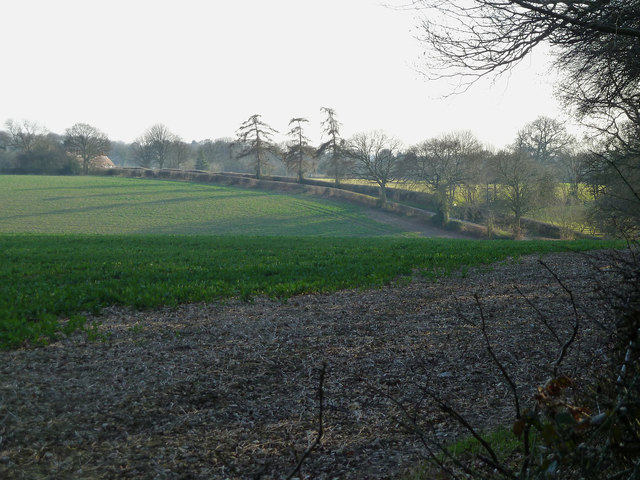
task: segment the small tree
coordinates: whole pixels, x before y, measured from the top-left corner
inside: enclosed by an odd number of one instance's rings
[[[272,141],[272,135],[278,132],[262,121],[260,114],[254,114],[241,125],[237,132],[237,143],[241,149],[236,155],[236,159],[250,158],[250,164],[255,172],[256,178],[261,178],[266,164],[268,163],[268,157],[269,153],[274,153],[276,149]]]
[[[389,183],[403,178],[400,153],[400,141],[392,137],[387,136],[384,132],[376,131],[356,134],[349,142],[349,155],[354,159],[356,172],[359,177],[377,183],[380,193],[379,198],[380,204],[383,208],[387,202],[387,187]]]
[[[304,174],[310,167],[314,157],[315,150],[309,144],[309,140],[304,134],[302,124],[309,121],[305,118],[292,118],[289,123],[291,129],[288,133],[291,139],[287,147],[283,160],[288,170],[296,172],[298,182],[302,183]]]
[[[208,139],[201,143],[197,146],[195,168],[197,170],[207,170],[211,167],[212,163],[213,155],[213,142]]]
[[[106,155],[109,151],[111,143],[107,135],[96,128],[90,125],[83,123],[78,123],[66,130],[64,141],[64,145],[67,152],[81,159],[82,163],[82,173],[86,175],[88,173],[90,162],[94,159],[101,156]]]

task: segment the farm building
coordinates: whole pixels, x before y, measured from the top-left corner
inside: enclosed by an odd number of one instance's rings
[[[90,169],[109,169],[117,167],[108,156],[102,155],[91,160],[89,166]]]

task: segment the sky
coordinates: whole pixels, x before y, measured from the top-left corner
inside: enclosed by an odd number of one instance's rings
[[[0,35],[2,70],[0,77],[0,130],[8,119],[34,121],[60,135],[75,123],[87,123],[106,133],[113,140],[131,142],[159,122],[186,141],[233,137],[241,123],[255,113],[280,133],[274,140],[284,141],[292,117],[307,117],[306,133],[314,143],[321,139],[321,107],[335,108],[345,138],[359,132],[382,130],[409,145],[452,131],[471,130],[483,143],[499,148],[512,142],[518,130],[541,115],[561,118],[561,111],[553,97],[552,79],[543,54],[528,58],[509,75],[475,85],[465,93],[451,96],[452,87],[443,81],[428,81],[420,70],[424,46],[414,38],[418,34],[416,12],[385,7],[377,0],[11,0],[3,2]]]

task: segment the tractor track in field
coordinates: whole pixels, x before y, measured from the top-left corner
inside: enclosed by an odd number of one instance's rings
[[[366,212],[369,217],[378,222],[388,224],[412,234],[422,237],[433,238],[472,239],[477,238],[476,236],[466,235],[462,233],[452,231],[430,225],[423,220],[414,217],[410,217],[402,214],[384,211],[379,209],[371,209]]]

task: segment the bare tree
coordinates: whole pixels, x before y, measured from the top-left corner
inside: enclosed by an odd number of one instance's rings
[[[565,178],[569,185],[569,196],[575,200],[579,200],[580,185],[587,180],[587,175],[589,159],[589,152],[583,150],[579,150],[563,157],[562,162],[562,166]]]
[[[169,131],[167,127],[161,124],[156,124],[145,131],[145,133],[134,142],[133,147],[135,155],[139,164],[144,167],[149,168],[155,165],[160,169],[164,168],[169,159],[174,142],[179,139],[176,135]]]
[[[327,140],[320,145],[315,155],[326,158],[325,164],[328,171],[333,178],[336,186],[340,186],[340,182],[353,167],[352,159],[346,153],[346,145],[344,140],[340,136],[341,123],[337,120],[337,116],[334,109],[326,107],[321,107],[321,110],[326,116],[322,123],[322,131]]]
[[[527,151],[532,158],[537,162],[544,165],[553,165],[557,166],[565,157],[569,156],[576,142],[575,138],[567,132],[566,128],[563,123],[555,119],[544,116],[542,116],[527,124],[518,132],[516,141],[519,148]]]
[[[191,154],[190,146],[179,137],[176,136],[171,144],[168,159],[168,166],[171,168],[175,168],[179,169],[183,168],[190,158]]]
[[[111,143],[108,136],[93,126],[83,123],[77,123],[66,130],[65,134],[64,143],[65,149],[71,154],[82,160],[82,171],[85,176],[88,172],[90,163],[93,159],[105,155],[109,152]]]
[[[629,122],[622,125],[618,134],[614,137],[609,137],[591,153],[586,176],[589,181],[596,189],[595,209],[591,212],[591,216],[595,221],[600,230],[612,233],[621,234],[628,238],[638,238],[640,231],[640,125]]]
[[[139,137],[136,141],[132,143],[131,148],[135,161],[140,167],[147,168],[152,168],[155,160],[155,155],[151,144],[149,144],[145,141],[143,137]]]
[[[289,171],[296,172],[298,182],[302,184],[304,174],[311,166],[316,151],[309,144],[309,140],[304,134],[302,123],[309,123],[306,118],[297,117],[290,120],[289,125],[291,129],[288,133],[291,139],[287,146],[286,152],[283,158],[283,160]]]
[[[408,5],[422,11],[421,40],[431,47],[425,59],[429,77],[462,77],[462,87],[466,88],[479,78],[505,72],[526,57],[540,45],[550,46],[555,68],[563,75],[557,89],[561,98],[583,123],[591,127],[604,139],[601,144],[618,143],[621,148],[628,148],[624,155],[606,150],[593,152],[612,167],[612,173],[617,174],[615,162],[631,158],[634,152],[624,137],[625,122],[640,126],[640,0],[561,0],[555,1],[533,0],[415,0]],[[635,192],[640,190],[640,184],[631,184],[638,175],[634,174],[626,180]],[[622,168],[632,167],[635,171],[640,170],[640,161],[636,160]],[[615,183],[617,176],[613,174],[610,179]],[[604,189],[606,196],[613,189]],[[640,202],[635,208],[640,209]]]
[[[381,206],[385,206],[387,202],[387,187],[389,183],[403,178],[403,173],[401,166],[400,148],[401,144],[399,140],[389,136],[379,130],[373,132],[356,134],[349,142],[349,155],[354,159],[356,172],[359,177],[376,183],[379,187],[380,194],[379,198]]]
[[[269,154],[276,150],[272,141],[272,137],[277,131],[262,121],[260,114],[254,114],[241,125],[238,130],[236,143],[240,146],[241,150],[236,154],[236,158],[241,159],[246,157],[250,158],[251,165],[255,172],[256,178],[261,178],[265,166],[268,162]]]
[[[38,142],[42,140],[47,134],[47,129],[34,122],[25,120],[21,122],[14,121],[12,118],[6,121],[5,125],[10,136],[9,146],[16,150],[27,154],[32,152],[36,147]]]
[[[501,185],[508,206],[514,216],[514,225],[518,235],[521,230],[521,217],[540,205],[541,200],[552,196],[554,183],[547,170],[542,166],[535,162],[531,156],[524,150],[514,149],[510,151],[499,152],[495,158],[495,164],[498,181]]]
[[[640,75],[640,57],[638,53],[640,34],[640,2],[636,0],[619,1],[603,0],[560,0],[556,1],[530,0],[414,0],[408,6],[422,11],[421,39],[431,47],[426,60],[432,76],[464,75],[470,81],[486,75],[503,73],[525,58],[534,48],[546,43],[553,47],[557,65],[563,71],[579,64],[583,67],[582,73],[573,71],[593,86],[602,83],[591,65],[615,59],[613,67],[628,79],[636,81]],[[601,92],[596,95],[604,98],[609,92]],[[581,52],[579,58],[571,57]]]
[[[146,141],[151,146],[157,166],[161,169],[164,168],[165,164],[169,159],[174,142],[179,138],[176,135],[169,131],[167,127],[161,124],[156,124],[149,128],[145,134]]]
[[[415,181],[424,182],[434,193],[438,218],[441,224],[445,225],[449,221],[450,211],[454,202],[456,190],[464,181],[470,179],[470,168],[473,161],[480,156],[482,149],[480,142],[468,131],[452,133],[425,141],[411,148],[409,176]]]

